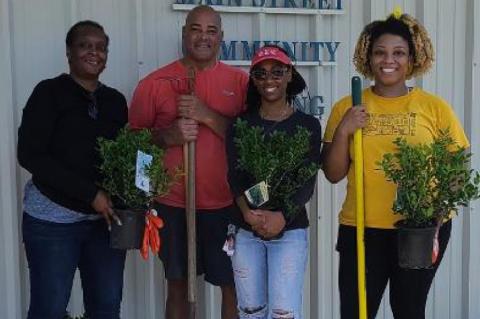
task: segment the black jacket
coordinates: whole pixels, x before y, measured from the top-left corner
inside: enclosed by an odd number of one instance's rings
[[[310,152],[307,157],[308,162],[320,163],[321,133],[321,127],[319,121],[312,116],[296,111],[288,118],[280,122],[275,122],[262,119],[257,112],[250,112],[242,114],[240,118],[247,121],[250,126],[256,126],[261,127],[267,132],[273,130],[284,131],[288,134],[295,134],[297,127],[302,126],[306,128],[311,132],[310,141]],[[234,140],[235,139],[234,120],[228,129],[226,135],[226,147],[228,166],[228,178],[230,187],[234,196],[237,197],[241,196],[245,190],[252,186],[255,182],[252,177],[246,172],[237,167],[238,156]],[[305,206],[312,196],[316,184],[317,176],[315,175],[300,188],[293,197],[292,201],[302,209],[290,220],[286,215],[285,218],[287,223],[284,230],[289,230],[308,227],[309,224]],[[232,216],[232,223],[251,232],[251,227],[244,221],[243,216],[239,208],[236,206]]]
[[[98,168],[100,163],[97,148],[97,137],[103,137],[112,139],[127,122],[128,118],[127,104],[124,96],[119,92],[102,84],[93,95],[79,85],[68,74],[63,74],[55,78],[42,81],[35,87],[24,108],[21,124],[18,131],[18,160],[21,166],[31,173],[33,182],[40,191],[51,200],[67,208],[84,213],[95,213],[91,204],[98,190],[97,184],[100,179]]]

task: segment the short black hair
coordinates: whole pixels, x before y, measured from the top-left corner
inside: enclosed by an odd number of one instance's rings
[[[294,97],[304,91],[306,87],[306,82],[300,74],[293,65],[290,66],[292,74],[292,79],[287,85],[286,91],[287,95],[286,99],[289,104],[292,104]],[[250,77],[248,84],[247,91],[247,97],[246,101],[247,105],[247,112],[254,112],[259,110],[260,105],[261,101],[261,97],[254,83],[252,78]],[[263,47],[270,47],[277,48],[288,56],[293,60],[285,49],[273,44],[268,44]],[[252,71],[256,70],[254,68]]]
[[[91,20],[84,20],[76,23],[71,27],[67,33],[65,41],[66,43],[66,47],[69,48],[72,46],[75,39],[80,29],[86,27],[90,27],[98,29],[104,33],[106,40],[106,44],[108,48],[109,41],[109,37],[106,33],[103,27],[103,26],[96,22]]]

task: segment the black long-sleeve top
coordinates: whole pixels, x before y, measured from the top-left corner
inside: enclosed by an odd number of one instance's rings
[[[298,126],[303,126],[311,133],[310,140],[310,151],[306,162],[320,163],[321,135],[321,129],[319,121],[312,116],[303,113],[299,111],[295,111],[292,115],[283,121],[277,122],[262,119],[257,112],[248,112],[240,116],[241,120],[246,120],[250,126],[254,126],[263,127],[264,132],[272,132],[273,130],[284,131],[289,135],[294,135]],[[251,175],[237,167],[238,155],[234,141],[235,135],[234,121],[227,130],[226,137],[226,148],[228,164],[228,179],[230,187],[235,198],[243,195],[244,191],[256,183]],[[292,199],[294,203],[302,209],[291,219],[286,217],[286,225],[284,230],[288,230],[300,228],[306,228],[309,224],[307,215],[305,205],[310,199],[313,193],[317,178],[317,174],[309,180],[294,195]],[[237,206],[232,213],[232,223],[248,231],[252,231],[251,227],[244,220],[240,210]]]
[[[63,74],[55,78],[42,81],[35,87],[24,108],[21,124],[18,131],[18,160],[21,166],[31,173],[33,182],[40,192],[54,202],[72,210],[84,213],[95,213],[91,205],[98,190],[97,184],[100,180],[100,175],[98,169],[100,162],[98,151],[97,138],[102,137],[113,139],[121,128],[128,122],[128,111],[125,97],[119,91],[102,84],[92,94],[74,81],[70,75]]]

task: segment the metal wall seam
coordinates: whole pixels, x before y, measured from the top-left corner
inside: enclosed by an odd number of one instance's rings
[[[465,126],[471,145],[471,150],[473,154],[472,161],[472,168],[480,169],[480,127],[477,122],[480,118],[480,100],[478,93],[480,90],[480,23],[478,19],[480,15],[480,5],[477,0],[468,0],[466,14],[466,37],[471,40],[466,42],[466,52],[465,67],[466,71],[465,80]],[[465,209],[464,227],[463,266],[463,271],[462,282],[464,283],[462,291],[462,318],[475,319],[480,317],[480,303],[478,302],[480,294],[480,275],[478,271],[478,266],[480,263],[480,249],[478,245],[480,242],[480,236],[478,230],[480,227],[480,217],[478,213],[480,205],[480,201],[478,200],[471,203],[470,207]]]
[[[0,131],[3,141],[0,145],[0,239],[0,293],[3,297],[0,301],[0,318],[18,318],[22,316],[20,268],[19,250],[21,246],[18,229],[17,174],[15,154],[15,118],[13,106],[14,102],[12,63],[13,62],[11,28],[11,0],[0,0],[0,43],[2,43],[2,49],[0,53],[0,67],[2,74],[0,81]]]

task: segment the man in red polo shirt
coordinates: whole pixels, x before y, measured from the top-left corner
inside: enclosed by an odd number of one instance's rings
[[[220,287],[222,291],[222,319],[237,318],[235,292],[230,258],[221,250],[226,237],[230,209],[233,201],[227,182],[227,168],[224,141],[224,134],[229,121],[244,110],[248,77],[245,72],[229,66],[217,60],[220,44],[223,37],[220,15],[208,6],[198,6],[188,13],[182,32],[184,51],[184,57],[155,71],[140,81],[135,91],[130,109],[129,122],[133,128],[154,128],[156,133],[155,142],[166,149],[165,164],[170,171],[183,166],[183,156],[182,145],[189,141],[196,141],[196,177],[197,239],[197,261],[198,273],[205,274],[205,280]],[[187,318],[187,251],[184,180],[180,179],[172,188],[168,195],[157,199],[159,215],[165,220],[165,226],[160,232],[162,243],[160,257],[164,265],[168,286],[167,308],[166,315],[168,319]],[[190,94],[186,89],[189,68],[195,68],[194,94]]]

